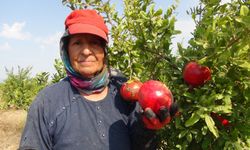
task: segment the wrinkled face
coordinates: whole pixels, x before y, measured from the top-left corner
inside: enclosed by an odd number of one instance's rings
[[[69,60],[70,58],[71,65],[75,71],[79,73],[83,76],[87,78],[91,78],[92,77],[103,68],[105,55],[104,54],[104,47],[102,43],[102,40],[97,36],[89,34],[76,34],[71,36],[69,41],[68,48]]]

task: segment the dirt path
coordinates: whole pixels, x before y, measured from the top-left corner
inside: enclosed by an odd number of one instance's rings
[[[21,134],[26,118],[26,111],[22,110],[0,110],[0,150],[16,150],[18,147]]]

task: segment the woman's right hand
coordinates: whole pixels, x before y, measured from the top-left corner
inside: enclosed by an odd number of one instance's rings
[[[158,130],[162,128],[170,122],[172,117],[174,117],[178,111],[178,107],[176,103],[173,103],[169,109],[163,106],[164,107],[161,107],[158,114],[154,113],[152,109],[148,107],[143,110],[142,115],[142,120],[146,128],[154,130]]]

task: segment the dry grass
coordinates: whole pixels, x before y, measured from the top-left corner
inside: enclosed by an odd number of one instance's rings
[[[23,130],[24,124],[26,120],[27,112],[24,110],[20,110],[10,109],[6,110],[0,109],[0,150],[17,150],[17,148],[18,148],[22,130]],[[2,106],[4,104],[1,98],[2,94],[2,92],[0,89],[0,106]]]
[[[18,147],[22,130],[24,126],[26,119],[27,112],[24,110],[0,110],[0,150],[16,150]]]

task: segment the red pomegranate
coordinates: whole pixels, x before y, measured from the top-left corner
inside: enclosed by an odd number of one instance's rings
[[[194,87],[196,87],[204,84],[209,80],[211,79],[211,72],[209,68],[205,66],[202,66],[197,63],[193,61],[192,61],[188,63],[185,67],[183,71],[183,77],[185,81],[186,82],[190,85]]]
[[[129,101],[137,101],[138,99],[138,93],[140,88],[143,84],[143,83],[137,80],[130,80],[124,83],[123,84],[120,89],[120,93],[123,99]]]
[[[164,106],[169,109],[173,101],[173,97],[171,92],[166,85],[159,81],[153,80],[151,80],[144,82],[139,91],[139,97],[138,101],[142,108],[144,109],[148,107],[149,107],[157,114],[159,114],[159,109],[163,106]]]
[[[215,118],[225,127],[231,126],[230,125],[230,124],[228,120],[224,118],[220,115],[216,113],[212,112],[211,111],[211,116]]]

